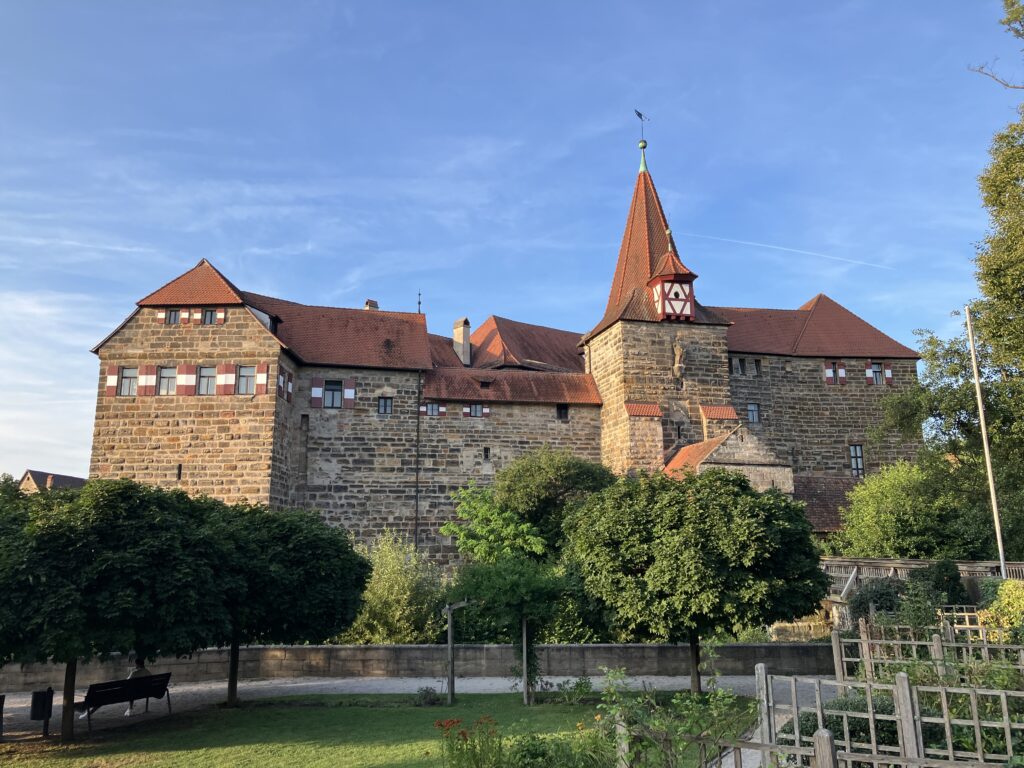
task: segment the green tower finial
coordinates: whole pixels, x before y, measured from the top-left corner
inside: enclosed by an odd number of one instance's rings
[[[646,161],[645,150],[647,146],[647,140],[641,139],[638,144],[641,151],[641,157],[640,172],[648,172]]]

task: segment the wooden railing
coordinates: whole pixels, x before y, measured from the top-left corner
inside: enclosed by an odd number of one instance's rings
[[[844,596],[861,582],[869,579],[890,577],[905,580],[911,571],[932,564],[931,560],[821,557],[821,567],[832,580],[832,594]],[[958,567],[961,577],[974,577],[999,576],[1001,571],[997,561],[954,561]],[[1009,578],[1013,579],[1024,580],[1024,562],[1008,562],[1007,569]]]

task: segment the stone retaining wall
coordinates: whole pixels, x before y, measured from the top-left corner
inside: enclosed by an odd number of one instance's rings
[[[445,677],[445,646],[433,645],[370,645],[366,646],[251,646],[240,649],[240,679],[303,677]],[[628,675],[689,675],[689,649],[686,645],[596,644],[592,645],[547,645],[539,647],[542,674],[552,676],[600,676],[602,667],[625,668]],[[831,675],[834,669],[831,645],[814,643],[769,643],[720,646],[713,667],[723,675],[752,675],[755,663],[764,662],[770,673],[788,675]],[[187,659],[162,658],[147,666],[154,673],[171,672],[174,683],[226,680],[228,665],[228,649],[211,649],[195,653]],[[456,652],[456,669],[459,677],[506,677],[517,662],[511,645],[459,645]],[[63,683],[64,666],[51,664],[10,664],[0,669],[0,694],[34,690],[51,686],[59,690]],[[77,676],[77,686],[126,677],[133,664],[118,654],[108,661],[80,664]]]

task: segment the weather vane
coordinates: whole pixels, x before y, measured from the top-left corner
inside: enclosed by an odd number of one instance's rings
[[[641,129],[641,140],[645,140],[644,133],[644,128],[643,124],[650,121],[650,119],[638,110],[634,108],[634,112],[640,121]]]

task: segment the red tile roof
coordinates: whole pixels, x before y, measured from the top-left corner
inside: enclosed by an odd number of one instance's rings
[[[701,405],[700,410],[704,418],[711,420],[737,420],[738,416],[733,406],[729,405],[708,405],[710,406]]]
[[[837,530],[841,527],[841,519],[838,509],[848,503],[846,495],[859,481],[852,477],[825,477],[794,475],[794,498],[805,502],[807,517],[815,532],[829,532]]]
[[[453,345],[453,341],[451,338],[435,334],[428,334],[428,339],[431,357],[434,368],[448,367],[461,367],[462,363],[455,351]]]
[[[727,433],[714,438],[682,447],[666,465],[663,471],[670,475],[677,472],[696,471],[700,465],[704,461],[734,433],[731,431]]]
[[[653,276],[660,274],[662,269],[669,269],[672,273],[696,275],[682,264],[677,255],[677,250],[669,232],[666,218],[649,172],[643,168],[638,176],[622,241],[607,305],[603,319],[586,335],[585,340],[597,335],[619,320],[657,321],[652,295],[647,284]],[[694,302],[694,323],[726,324],[723,320]]]
[[[148,306],[237,305],[243,303],[241,292],[206,259],[202,259],[195,267],[138,301],[138,306]]]
[[[660,406],[656,403],[632,403],[628,402],[624,404],[628,415],[632,417],[661,417],[663,414]]]
[[[601,405],[601,400],[592,377],[588,374],[500,369],[482,370],[461,367],[457,368],[435,368],[424,375],[424,397],[431,400],[490,402],[549,403],[564,403],[582,405]]]
[[[807,357],[864,357],[918,359],[919,354],[888,336],[823,294],[818,295],[796,310],[713,307],[709,309],[732,322],[727,337],[729,351]]]
[[[408,370],[429,369],[433,367],[424,314],[310,306],[248,292],[242,292],[245,303],[278,319],[275,336],[305,364]]]
[[[584,368],[583,360],[577,347],[582,334],[515,321],[492,315],[471,334],[473,367],[481,368],[502,367],[519,367],[538,370],[582,372]]]

